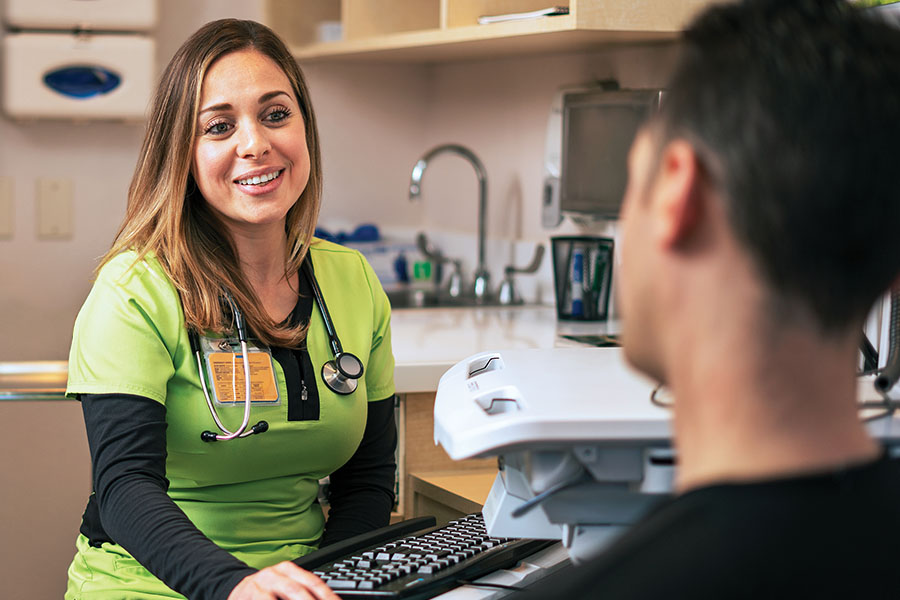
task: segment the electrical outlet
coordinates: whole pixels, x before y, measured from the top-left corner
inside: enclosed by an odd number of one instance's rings
[[[14,213],[13,208],[14,204],[13,193],[13,177],[0,177],[0,240],[13,238],[14,229]]]
[[[54,179],[42,178],[37,180],[37,238],[44,240],[63,240],[72,238],[72,214],[73,182],[68,179]]]

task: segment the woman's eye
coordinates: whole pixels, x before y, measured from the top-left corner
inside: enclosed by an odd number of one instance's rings
[[[216,122],[211,124],[206,128],[205,133],[212,135],[221,135],[228,132],[230,128],[230,124],[226,122]]]
[[[266,120],[277,123],[282,121],[288,118],[291,114],[288,109],[283,107],[279,107],[272,110],[265,116]]]

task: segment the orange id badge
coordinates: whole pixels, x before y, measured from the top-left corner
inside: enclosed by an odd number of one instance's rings
[[[216,403],[222,405],[244,404],[245,383],[243,354],[237,341],[219,339],[212,343],[204,343],[205,354],[209,378]],[[273,359],[269,350],[248,344],[250,369],[251,404],[276,405],[281,403],[275,376]]]

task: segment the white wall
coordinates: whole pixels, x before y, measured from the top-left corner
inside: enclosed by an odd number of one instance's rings
[[[524,264],[536,243],[555,233],[579,230],[570,223],[551,233],[540,226],[541,171],[549,107],[558,86],[599,78],[617,77],[625,87],[661,86],[671,62],[671,49],[664,47],[610,49],[594,53],[456,63],[436,66],[320,63],[304,65],[319,122],[325,173],[322,223],[374,223],[387,228],[427,229],[448,253],[464,257],[468,272],[474,263],[477,204],[476,179],[470,167],[457,157],[438,158],[425,176],[421,203],[408,201],[408,178],[415,160],[431,146],[450,141],[468,145],[484,162],[489,179],[489,266],[498,284],[504,265],[513,260]],[[90,277],[98,259],[110,245],[125,208],[127,190],[144,129],[135,124],[45,122],[19,123],[0,116],[0,176],[14,177],[15,229],[13,240],[0,240],[0,332],[15,344],[0,344],[0,360],[66,359],[75,315],[90,287]],[[160,70],[181,42],[203,22],[225,16],[261,18],[261,1],[195,1],[161,0],[161,23],[156,32]],[[38,241],[35,236],[34,197],[37,177],[66,177],[74,182],[74,237],[67,241]],[[550,262],[546,260],[541,279],[548,280]],[[529,278],[522,278],[523,291],[529,289]]]
[[[0,360],[67,359],[74,318],[89,289],[93,269],[111,243],[125,210],[127,191],[143,135],[143,125],[94,122],[15,122],[0,114],[0,174],[14,179],[14,234],[11,240],[0,240],[0,335],[6,343],[0,344]],[[206,21],[223,16],[260,19],[260,3],[235,0],[184,2],[177,0],[160,0],[160,23],[155,32],[158,45],[157,59],[161,68],[187,36]],[[38,177],[70,179],[74,185],[73,236],[71,240],[49,241],[36,239],[35,204],[35,186]]]
[[[675,56],[671,45],[650,46],[608,49],[594,53],[473,61],[427,66],[304,64],[318,114],[323,141],[326,178],[326,191],[321,221],[347,227],[371,220],[386,229],[423,230],[450,256],[463,258],[465,274],[471,274],[476,260],[477,180],[471,167],[462,159],[450,155],[435,159],[424,176],[421,201],[412,204],[407,198],[411,167],[422,154],[437,144],[456,142],[471,148],[484,163],[488,178],[488,265],[497,286],[507,263],[526,265],[537,242],[546,242],[550,235],[590,232],[616,235],[613,226],[579,227],[568,221],[552,232],[542,228],[540,220],[543,159],[550,106],[559,87],[599,79],[617,79],[624,88],[663,87]],[[551,263],[546,258],[537,277],[519,277],[519,288],[527,298],[550,301]]]

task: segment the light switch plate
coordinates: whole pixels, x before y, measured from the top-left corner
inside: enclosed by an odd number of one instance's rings
[[[37,182],[37,238],[45,240],[59,240],[72,239],[72,214],[73,182],[68,179],[39,178]]]
[[[13,238],[14,228],[14,213],[13,208],[14,204],[13,193],[13,177],[0,177],[0,240],[9,239]]]

